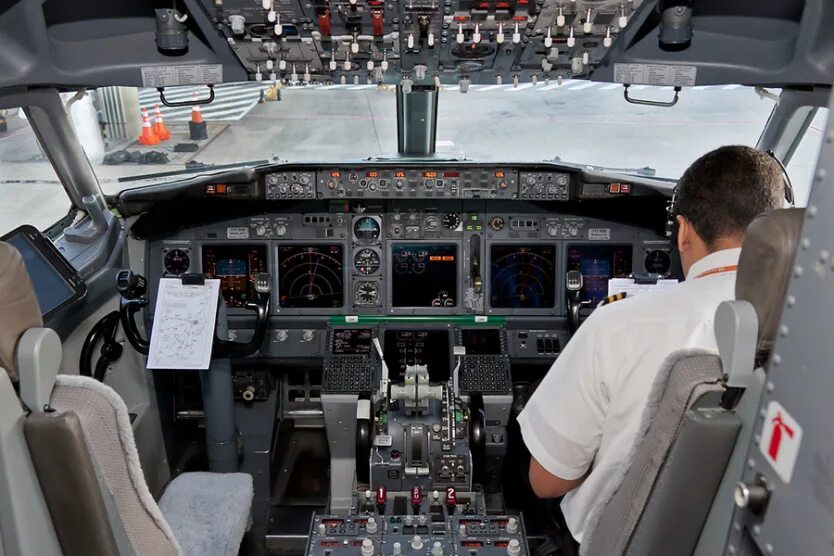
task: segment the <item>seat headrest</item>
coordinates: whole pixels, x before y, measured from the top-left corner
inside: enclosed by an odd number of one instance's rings
[[[18,375],[15,353],[16,347],[21,336],[27,329],[42,326],[41,313],[31,281],[20,253],[8,243],[0,242],[0,368],[5,369],[13,381],[17,381]]]
[[[757,358],[760,364],[766,362],[773,345],[786,295],[794,258],[799,240],[800,231],[804,217],[804,209],[797,208],[772,210],[754,219],[747,229],[739,261],[736,285],[736,298],[750,302],[756,310],[758,321]]]

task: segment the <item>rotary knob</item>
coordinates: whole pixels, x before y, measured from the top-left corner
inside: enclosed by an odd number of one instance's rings
[[[277,227],[276,225],[275,231],[276,235],[280,236],[284,236],[286,234],[287,230],[286,226],[282,225],[278,225]]]
[[[578,235],[578,228],[575,226],[571,226],[568,231],[569,235],[574,237]]]
[[[430,230],[433,230],[437,228],[439,224],[437,217],[433,216],[430,216],[426,218],[425,223],[426,228]]]
[[[490,228],[496,231],[502,230],[505,224],[504,218],[500,217],[493,217],[489,222]]]
[[[275,339],[279,342],[283,342],[287,340],[288,338],[288,331],[286,330],[279,330],[276,332]]]
[[[313,340],[314,336],[314,331],[309,329],[302,331],[301,341],[304,342],[309,342]]]
[[[266,231],[266,227],[263,225],[257,225],[255,229],[255,231],[256,235],[261,236],[265,235]]]

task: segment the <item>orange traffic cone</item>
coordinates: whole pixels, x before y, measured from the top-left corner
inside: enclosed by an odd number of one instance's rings
[[[191,140],[200,140],[207,139],[207,126],[202,117],[201,109],[199,104],[193,104],[191,120],[189,123],[190,137]],[[196,93],[193,94],[196,101]]]
[[[170,139],[171,135],[164,123],[162,114],[159,105],[155,103],[155,122],[153,126],[153,130],[154,134],[158,137],[160,141],[165,141]]]
[[[138,139],[139,144],[144,145],[155,145],[159,143],[159,138],[154,133],[152,129],[147,109],[143,108],[141,109],[142,117],[142,132]]]

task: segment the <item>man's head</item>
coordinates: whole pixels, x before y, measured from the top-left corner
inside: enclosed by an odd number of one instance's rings
[[[678,228],[677,241],[685,275],[694,262],[715,251],[741,246],[746,228],[756,216],[769,210],[782,207],[785,199],[785,177],[781,166],[771,155],[753,148],[742,146],[725,146],[707,153],[694,162],[683,174],[676,186],[674,214]]]

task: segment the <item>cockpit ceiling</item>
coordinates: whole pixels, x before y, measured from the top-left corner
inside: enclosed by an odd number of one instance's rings
[[[12,0],[0,8],[0,88],[45,85],[67,87],[118,85],[149,86],[278,79],[287,83],[403,84],[410,85],[525,83],[563,78],[673,85],[739,84],[774,86],[830,86],[834,76],[834,5],[829,0],[693,0],[315,0],[177,0],[172,14],[172,3],[155,0],[123,0],[115,3],[95,0]]]

